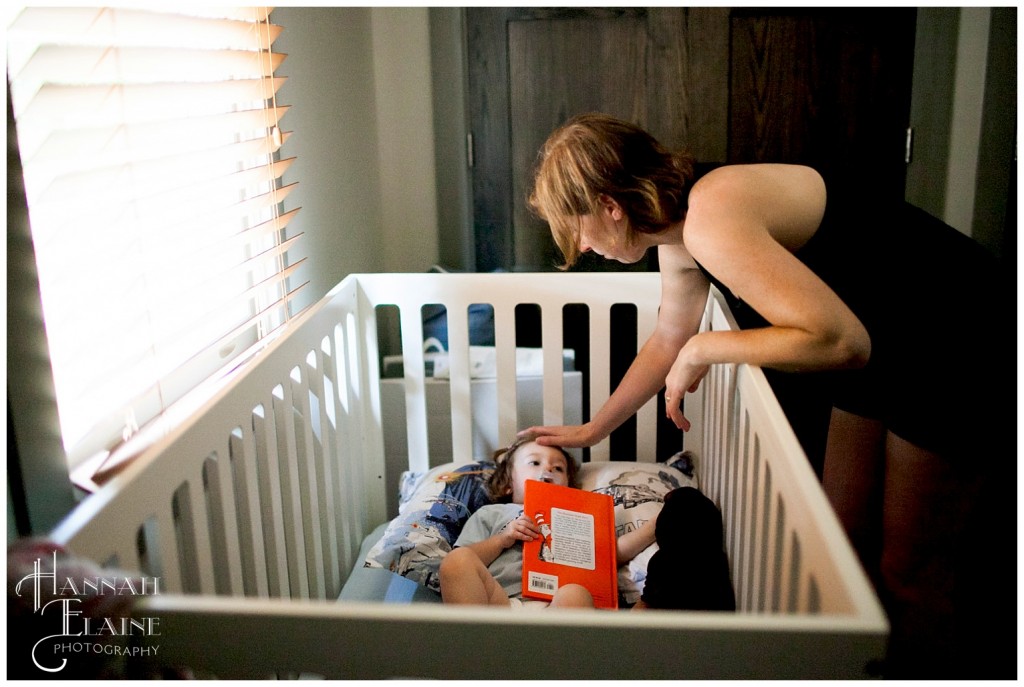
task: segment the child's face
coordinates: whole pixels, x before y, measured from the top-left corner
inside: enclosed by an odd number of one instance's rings
[[[554,447],[545,447],[532,442],[523,445],[515,452],[512,470],[512,481],[513,485],[512,502],[517,503],[523,503],[525,494],[525,485],[527,480],[535,480],[548,482],[568,487],[568,468],[566,458],[560,450]]]

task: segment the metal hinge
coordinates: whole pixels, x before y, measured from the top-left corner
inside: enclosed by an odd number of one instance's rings
[[[913,127],[908,127],[906,131],[905,146],[905,163],[909,164],[912,158],[913,138]]]

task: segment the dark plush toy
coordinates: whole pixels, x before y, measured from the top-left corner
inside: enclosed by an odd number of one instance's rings
[[[658,609],[735,611],[735,597],[731,583],[727,557],[723,549],[723,529],[721,513],[711,500],[694,487],[681,487],[668,493],[656,522],[655,538],[659,548],[649,561],[642,599],[649,607]]]

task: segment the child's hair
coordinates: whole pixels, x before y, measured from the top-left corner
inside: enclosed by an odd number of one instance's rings
[[[516,451],[521,447],[536,440],[537,434],[525,434],[517,437],[507,448],[498,449],[492,456],[497,466],[487,481],[487,488],[492,501],[498,503],[511,501],[513,459]],[[567,467],[567,484],[574,488],[578,488],[578,467],[574,458],[565,449],[553,446],[565,456]]]

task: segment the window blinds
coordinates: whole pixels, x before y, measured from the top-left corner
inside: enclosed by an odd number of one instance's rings
[[[71,467],[104,451],[171,407],[197,385],[231,366],[291,317],[296,263],[289,258],[299,237],[288,237],[285,227],[298,210],[284,211],[291,186],[281,180],[294,159],[280,159],[279,150],[288,137],[278,126],[287,109],[275,97],[284,80],[273,75],[285,57],[271,49],[282,28],[270,23],[270,8],[210,8],[185,4],[180,10],[28,6],[7,27],[8,74],[62,434]]]

